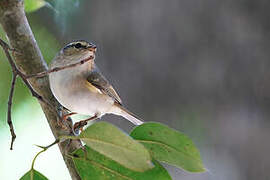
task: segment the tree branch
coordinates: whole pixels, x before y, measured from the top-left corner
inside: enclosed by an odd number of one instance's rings
[[[44,72],[48,69],[38,46],[28,23],[24,10],[23,1],[21,0],[0,0],[0,22],[3,28],[6,33],[7,37],[12,48],[20,53],[13,53],[14,61],[15,62],[14,67],[18,68],[18,72],[22,72],[15,75],[24,76],[21,74],[35,74],[39,72]],[[32,94],[38,98],[41,106],[49,124],[52,131],[56,139],[61,135],[73,135],[72,129],[70,125],[59,126],[58,120],[57,120],[60,113],[62,113],[58,110],[63,108],[61,106],[53,96],[50,90],[47,76],[41,78],[32,78],[28,80],[22,78],[24,82],[28,87],[33,89]],[[65,156],[66,153],[69,153],[80,147],[80,142],[76,141],[68,142],[70,141],[65,141],[58,144],[63,157],[72,178],[73,179],[80,179],[73,162],[69,157]],[[48,103],[42,103],[42,99],[48,101]],[[12,99],[13,92],[9,92],[11,93],[10,99]],[[54,109],[51,108],[49,104],[53,105]]]
[[[8,103],[7,119],[8,125],[9,125],[12,138],[11,143],[10,150],[14,149],[13,148],[13,144],[16,138],[16,134],[15,134],[13,125],[11,117],[11,112],[13,96],[15,83],[16,83],[16,79],[18,75],[22,78],[23,81],[31,92],[33,97],[37,97],[36,98],[44,103],[46,103],[53,111],[54,109],[54,107],[47,101],[40,96],[32,87],[27,80],[25,75],[20,71],[19,71],[14,62],[9,52],[10,49],[13,53],[19,53],[15,50],[11,48],[10,47],[10,46],[1,39],[0,40],[0,47],[1,45],[11,66],[12,70],[12,81],[11,86]],[[59,119],[61,119],[60,115],[59,117],[58,115]],[[58,113],[56,110],[55,112],[58,114]]]

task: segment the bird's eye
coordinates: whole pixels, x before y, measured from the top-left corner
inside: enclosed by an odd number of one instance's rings
[[[81,48],[82,46],[82,44],[80,43],[76,43],[75,46],[75,48]]]

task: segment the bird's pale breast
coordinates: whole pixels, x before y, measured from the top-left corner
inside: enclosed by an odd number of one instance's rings
[[[63,70],[53,73],[49,74],[50,86],[52,91],[54,95],[61,105],[62,105],[71,111],[81,114],[93,116],[97,114],[101,116],[107,113],[112,108],[113,104],[113,99],[103,94],[95,87],[87,82],[83,76],[82,70],[88,65],[86,64],[75,67]]]

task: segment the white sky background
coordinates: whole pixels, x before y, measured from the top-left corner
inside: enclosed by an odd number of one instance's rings
[[[4,128],[1,128],[0,135],[0,147],[2,156],[0,163],[0,179],[16,180],[23,176],[26,172],[30,170],[32,161],[37,152],[42,150],[34,145],[35,144],[44,146],[48,145],[54,141],[54,138],[52,134],[46,119],[42,112],[42,111],[36,100],[32,98],[26,100],[25,104],[23,104],[12,113],[14,119],[16,119],[16,123],[14,123],[15,128],[17,137],[14,144],[14,150],[10,151],[9,149],[10,145],[10,134],[9,129],[7,123]],[[58,179],[67,180],[71,179],[68,171],[65,165],[57,145],[56,145],[39,155],[35,163],[35,169],[39,171],[49,179],[54,180]]]

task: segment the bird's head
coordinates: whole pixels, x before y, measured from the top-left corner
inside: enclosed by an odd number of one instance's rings
[[[95,57],[95,55],[97,48],[93,43],[90,43],[84,40],[79,40],[68,43],[63,49],[62,49],[60,53],[65,57],[69,59],[74,59],[81,60],[85,58],[89,58],[91,56]]]
[[[56,56],[52,62],[50,66],[51,67],[62,66],[79,62],[79,61],[88,59],[92,56],[91,60],[92,64],[94,63],[95,55],[97,48],[93,43],[90,43],[84,40],[76,40],[78,41],[73,41],[69,43],[63,48],[60,51]]]

